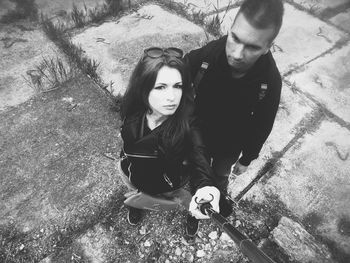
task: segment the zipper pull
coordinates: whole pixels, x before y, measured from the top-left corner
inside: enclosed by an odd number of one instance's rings
[[[165,180],[170,186],[172,189],[173,187],[173,185],[171,181],[164,172],[163,176]]]

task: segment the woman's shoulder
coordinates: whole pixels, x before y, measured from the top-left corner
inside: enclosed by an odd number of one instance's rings
[[[134,113],[130,115],[125,117],[123,121],[123,125],[128,125],[128,124],[136,122],[142,119],[144,115],[144,113],[142,112],[137,112],[135,113]]]

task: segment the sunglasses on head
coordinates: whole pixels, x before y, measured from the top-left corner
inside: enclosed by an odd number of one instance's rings
[[[174,57],[178,58],[182,58],[183,56],[183,52],[181,49],[173,47],[162,49],[164,48],[154,47],[150,47],[152,48],[145,49],[144,52],[144,57],[157,58],[164,56]]]

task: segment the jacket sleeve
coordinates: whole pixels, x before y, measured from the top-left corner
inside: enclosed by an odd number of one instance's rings
[[[214,186],[214,175],[212,169],[210,165],[210,158],[206,146],[204,145],[202,137],[198,123],[198,121],[193,120],[191,123],[189,140],[190,138],[191,146],[189,156],[189,161],[192,168],[191,172],[190,181],[191,185],[194,189],[194,191],[205,186]]]
[[[280,100],[282,83],[281,77],[279,73],[277,68],[275,67],[273,72],[268,83],[269,87],[265,97],[260,101],[258,102],[250,121],[248,127],[248,133],[245,139],[242,151],[242,156],[239,161],[243,165],[249,166],[250,162],[258,157],[260,152],[263,145],[267,139],[272,129],[274,123]]]

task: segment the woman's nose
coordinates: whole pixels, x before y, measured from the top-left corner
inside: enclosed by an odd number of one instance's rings
[[[175,99],[175,89],[171,87],[171,88],[168,89],[166,95],[167,93],[167,100],[172,101]]]

